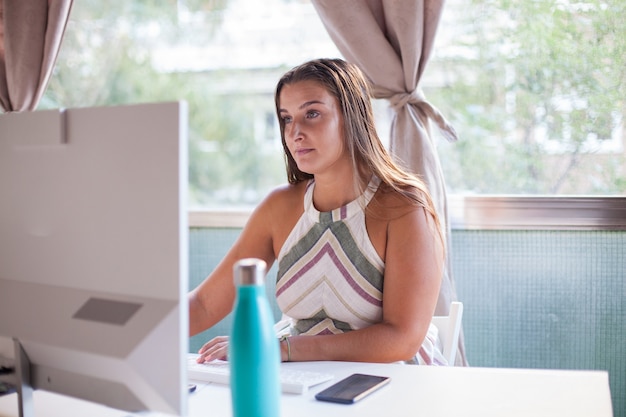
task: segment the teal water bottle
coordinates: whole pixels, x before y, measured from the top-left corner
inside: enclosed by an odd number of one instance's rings
[[[230,380],[233,417],[278,417],[280,413],[280,383],[279,378],[280,356],[279,343],[273,329],[274,320],[273,313],[266,295],[264,283],[266,266],[265,262],[259,259],[243,259],[234,264],[234,282],[237,290],[229,347]]]

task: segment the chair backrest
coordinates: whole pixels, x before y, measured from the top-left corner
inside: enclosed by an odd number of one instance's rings
[[[449,315],[447,316],[435,316],[432,318],[432,322],[438,329],[439,333],[439,337],[442,343],[443,354],[450,366],[454,365],[458,347],[458,343],[461,327],[463,312],[463,303],[456,301],[451,303]]]

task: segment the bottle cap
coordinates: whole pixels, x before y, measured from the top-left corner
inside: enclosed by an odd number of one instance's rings
[[[247,259],[242,259],[236,262],[234,266],[234,282],[236,286],[243,285],[263,285],[265,280],[265,276],[266,264],[264,260],[253,258],[245,258]]]

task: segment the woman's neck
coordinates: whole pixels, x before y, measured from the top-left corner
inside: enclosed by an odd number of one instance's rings
[[[353,174],[329,177],[315,177],[315,187],[313,193],[313,203],[316,209],[321,212],[328,212],[346,205],[358,198],[361,193],[359,190],[364,190],[369,181],[369,177],[361,179],[360,187],[355,187]]]

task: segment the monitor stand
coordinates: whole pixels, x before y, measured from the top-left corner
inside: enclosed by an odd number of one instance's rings
[[[13,339],[14,349],[14,366],[10,372],[0,373],[0,382],[4,382],[15,387],[18,397],[19,417],[34,417],[33,394],[33,389],[31,377],[31,368],[30,361],[18,339]]]

